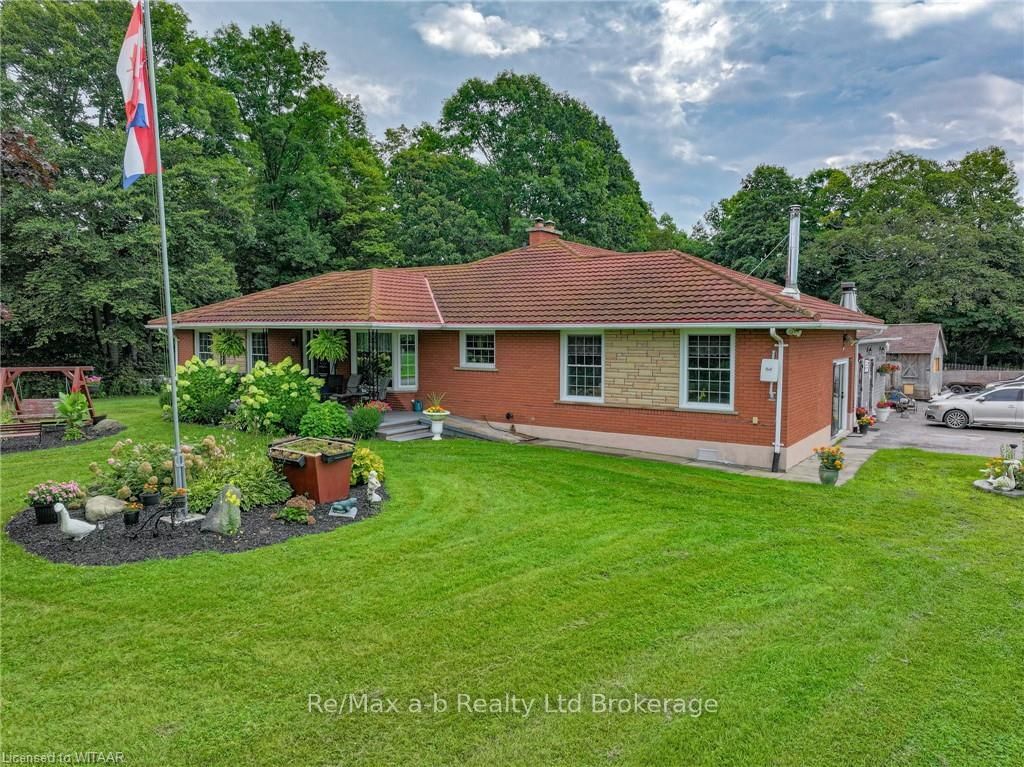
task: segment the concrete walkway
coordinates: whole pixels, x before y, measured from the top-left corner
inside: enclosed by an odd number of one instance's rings
[[[686,465],[769,479],[810,483],[816,484],[820,482],[818,475],[819,462],[816,456],[812,456],[793,467],[787,472],[774,473],[768,470],[739,465],[705,462],[683,457],[615,448],[604,447],[563,441],[538,439],[524,444],[588,452],[614,456],[634,458]],[[840,474],[837,485],[843,484],[851,479],[874,452],[874,449],[860,449],[852,452],[847,452],[846,464]]]

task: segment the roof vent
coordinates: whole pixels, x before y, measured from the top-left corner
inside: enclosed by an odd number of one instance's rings
[[[548,241],[561,239],[562,232],[556,229],[554,220],[545,220],[541,217],[534,218],[534,226],[527,230],[529,238],[528,243],[529,246],[534,246]]]
[[[841,283],[842,293],[840,303],[841,306],[852,311],[860,312],[857,300],[857,291],[855,283],[851,281],[845,281]]]

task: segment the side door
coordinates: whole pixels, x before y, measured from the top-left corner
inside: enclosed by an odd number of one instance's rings
[[[1021,387],[1011,389],[1001,389],[980,396],[975,400],[972,419],[974,423],[998,426],[1012,426],[1019,425],[1024,419],[1021,414],[1021,396],[1024,392]]]

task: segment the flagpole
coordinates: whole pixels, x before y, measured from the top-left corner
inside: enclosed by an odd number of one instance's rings
[[[146,56],[151,92],[147,95],[151,98],[152,108],[152,120],[156,158],[156,182],[163,280],[163,296],[166,315],[168,360],[171,392],[171,404],[174,442],[174,471],[176,488],[186,488],[183,454],[181,444],[178,409],[175,338],[173,330],[169,267],[164,202],[163,173],[156,88],[155,61],[150,15],[150,0],[144,0],[144,20],[146,44]]]

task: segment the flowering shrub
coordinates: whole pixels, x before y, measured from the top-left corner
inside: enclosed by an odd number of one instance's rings
[[[98,375],[89,375],[85,377],[85,383],[88,385],[99,385],[102,381],[102,377]]]
[[[194,357],[177,367],[178,403],[180,421],[213,424],[219,423],[226,415],[230,404],[236,395],[239,381],[237,368],[218,364],[213,358],[203,363],[198,357]],[[164,406],[165,413],[170,411],[169,397],[170,385],[166,384],[165,389],[168,393],[167,402]]]
[[[261,361],[257,362],[252,371],[241,379],[240,404],[236,414],[237,423],[243,429],[249,431],[281,432],[293,434],[298,431],[302,418],[311,404],[319,401],[319,392],[324,383],[322,379],[310,377],[308,371],[287,357],[279,363],[268,365]]]
[[[84,492],[76,482],[66,482],[60,483],[53,481],[47,481],[39,484],[29,490],[27,494],[27,502],[33,506],[46,506],[61,503],[71,505],[82,500],[85,496]]]
[[[189,482],[189,505],[192,510],[205,511],[210,507],[224,486],[230,484],[236,486],[241,492],[240,508],[246,512],[255,507],[279,503],[289,498],[293,491],[283,476],[264,452],[236,452],[229,450],[226,458],[200,472]]]
[[[375,409],[382,413],[391,412],[392,408],[386,401],[380,400],[371,400],[364,403],[361,406]]]
[[[363,484],[368,481],[370,471],[376,471],[378,479],[383,482],[384,476],[384,463],[382,458],[367,447],[355,449],[353,456],[353,466],[350,481],[353,485]]]
[[[137,443],[130,439],[118,441],[111,449],[109,458],[103,464],[91,463],[90,468],[95,478],[89,490],[127,500],[144,492],[147,485],[158,487],[161,492],[169,496],[174,490],[173,446],[160,443]],[[229,459],[229,450],[216,443],[216,438],[211,435],[204,438],[198,446],[183,445],[186,480],[191,481],[192,477],[218,468]]]
[[[814,453],[818,458],[822,467],[829,469],[839,470],[843,468],[845,457],[843,450],[837,446],[831,446],[827,447],[819,447],[814,449]]]
[[[312,403],[302,417],[299,430],[299,435],[305,437],[348,437],[352,432],[352,422],[346,409],[336,402],[328,401],[321,403]]]

